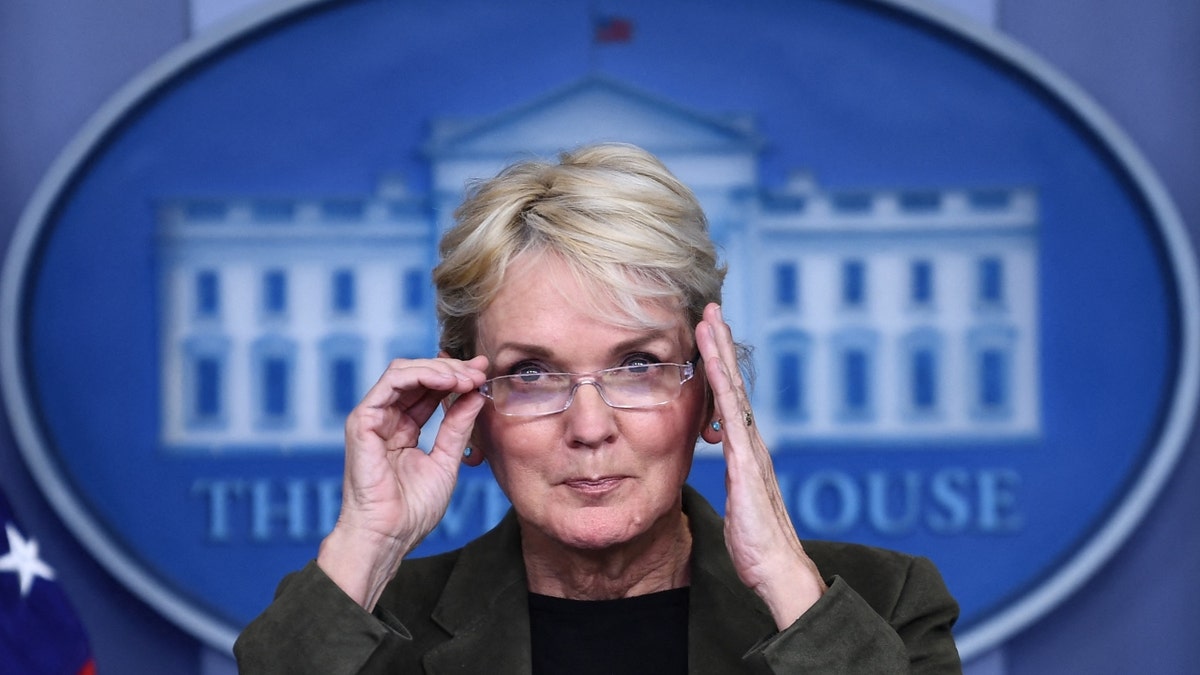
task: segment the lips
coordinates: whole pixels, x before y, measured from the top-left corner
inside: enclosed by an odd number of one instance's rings
[[[603,476],[592,478],[574,478],[563,481],[563,485],[577,492],[590,495],[602,495],[612,491],[619,487],[626,477],[624,476]]]

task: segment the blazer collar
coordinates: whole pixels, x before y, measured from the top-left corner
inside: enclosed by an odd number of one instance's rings
[[[531,670],[527,580],[521,549],[519,524],[511,509],[498,526],[465,547],[447,581],[440,600],[431,618],[452,637],[427,653],[424,660],[427,673],[440,674],[479,672],[480,664],[487,664],[487,672],[528,674]],[[689,672],[694,673],[736,673],[744,667],[740,658],[756,643],[776,630],[766,605],[740,582],[725,546],[722,519],[696,490],[684,485],[683,510],[687,514],[693,539],[689,601]]]
[[[449,640],[429,651],[424,658],[425,669],[430,674],[478,673],[484,663],[488,673],[531,673],[530,637],[527,583],[521,548],[519,525],[511,508],[497,527],[465,546],[445,585],[443,592],[431,618],[451,636]]]
[[[744,672],[746,666],[741,657],[759,642],[777,631],[773,618],[764,602],[739,580],[726,546],[723,520],[697,491],[685,484],[683,496],[683,509],[688,517],[693,539],[688,633],[689,651],[689,674]]]

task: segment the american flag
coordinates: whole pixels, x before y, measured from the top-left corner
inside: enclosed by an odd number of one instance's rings
[[[630,19],[617,16],[596,16],[593,21],[593,42],[600,44],[627,43],[632,41],[634,25]]]
[[[40,557],[37,541],[20,528],[4,492],[0,490],[0,573],[0,673],[28,675],[94,675],[95,668],[85,629],[61,586],[56,582],[54,569]]]

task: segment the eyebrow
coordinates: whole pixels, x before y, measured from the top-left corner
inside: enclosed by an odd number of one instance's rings
[[[614,356],[640,348],[645,348],[653,343],[664,342],[672,342],[669,331],[664,330],[652,329],[643,334],[619,342],[609,349],[609,354]],[[533,357],[553,360],[555,355],[551,349],[541,345],[523,343],[519,342],[506,342],[499,345],[496,350],[497,355],[509,350],[517,351]]]

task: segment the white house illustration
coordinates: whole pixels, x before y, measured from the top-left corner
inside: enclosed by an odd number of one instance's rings
[[[1003,440],[1039,434],[1037,196],[1031,188],[940,188],[827,191],[802,172],[781,188],[764,186],[757,175],[763,140],[749,115],[706,115],[604,77],[592,76],[512,110],[474,120],[435,120],[424,148],[432,181],[430,194],[410,194],[402,182],[384,178],[374,194],[353,196],[232,196],[173,199],[161,204],[159,217],[162,443],[171,452],[340,452],[344,417],[394,356],[432,356],[437,346],[430,277],[438,237],[448,224],[469,180],[489,176],[520,156],[550,156],[589,141],[616,140],[638,144],[657,154],[701,199],[728,267],[724,310],[740,339],[754,345],[758,378],[753,394],[757,420],[774,448],[805,441],[864,443]]]

